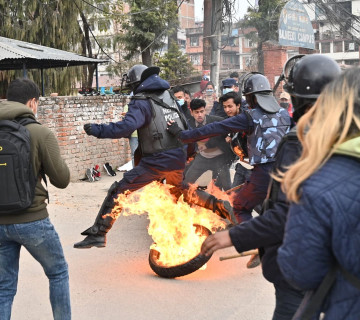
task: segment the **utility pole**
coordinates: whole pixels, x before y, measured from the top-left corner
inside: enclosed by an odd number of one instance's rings
[[[212,29],[211,42],[212,46],[211,57],[211,61],[210,76],[212,81],[219,92],[219,79],[220,67],[221,45],[221,38],[222,14],[223,0],[212,0]]]
[[[212,0],[204,0],[204,16],[203,37],[203,65],[202,63],[203,70],[210,70],[211,62],[211,58],[212,44],[211,40],[212,30]]]

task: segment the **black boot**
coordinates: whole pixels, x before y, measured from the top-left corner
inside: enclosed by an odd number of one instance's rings
[[[74,248],[84,249],[93,247],[94,246],[99,248],[107,246],[106,245],[106,234],[102,236],[100,235],[89,235],[83,240],[74,244]]]
[[[221,217],[226,219],[230,221],[233,225],[237,224],[237,220],[233,212],[233,208],[232,207],[228,201],[220,200],[215,198],[214,202],[215,202],[213,211]]]
[[[96,218],[94,225],[87,229],[80,234],[88,236],[83,240],[74,244],[74,248],[80,248],[78,249],[86,248],[90,248],[94,246],[99,248],[106,246],[106,233],[110,230],[116,219],[108,215],[104,219],[104,215],[111,213],[112,209],[114,205],[113,196],[116,192],[116,188],[117,182],[115,182],[110,188],[106,197],[104,200]]]
[[[202,190],[196,190],[190,194],[188,190],[184,191],[184,200],[189,203],[195,204],[204,208],[211,210],[219,216],[228,220],[233,224],[238,224],[235,215],[234,217],[233,209],[228,201],[218,199],[214,196]]]

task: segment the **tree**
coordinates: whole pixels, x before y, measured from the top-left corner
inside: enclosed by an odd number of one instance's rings
[[[259,0],[259,7],[249,7],[245,16],[243,20],[238,24],[242,28],[255,28],[257,32],[250,33],[247,37],[252,40],[257,42],[257,48],[258,68],[259,72],[263,73],[264,69],[264,64],[262,48],[263,43],[269,40],[278,40],[278,25],[280,14],[282,9],[287,2],[283,0]]]
[[[169,49],[163,56],[159,57],[157,64],[161,69],[161,75],[164,79],[171,80],[182,78],[190,76],[194,72],[194,68],[187,55],[183,54],[180,50],[178,46],[175,42],[171,42]]]
[[[0,36],[21,40],[68,51],[77,52],[89,57],[95,57],[98,55],[93,52],[94,41],[92,41],[91,26],[96,20],[100,30],[106,30],[110,25],[110,17],[109,11],[112,15],[117,10],[121,10],[122,1],[100,0],[87,0],[86,2],[78,0],[65,0],[61,1],[47,0],[38,0],[16,1],[0,0]],[[49,69],[44,71],[45,82],[47,85],[47,92],[52,91],[56,88],[57,92],[61,94],[68,94],[71,88],[76,82],[76,80],[82,78],[80,66],[61,69]],[[90,65],[83,76],[83,85],[91,87],[92,83],[94,68],[96,67]],[[29,77],[38,82],[40,77],[38,70],[29,70]],[[19,72],[8,72],[8,80],[22,74]],[[80,15],[80,21],[77,19]],[[100,8],[107,8],[107,10]]]
[[[149,66],[152,64],[152,57],[155,51],[161,48],[164,44],[164,38],[178,26],[177,6],[175,1],[171,0],[129,0],[131,14],[119,21],[123,31],[118,34],[116,40],[122,43],[126,52],[125,59],[130,59],[141,53],[141,55],[143,64]]]

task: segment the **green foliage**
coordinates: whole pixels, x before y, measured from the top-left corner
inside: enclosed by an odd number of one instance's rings
[[[98,27],[101,31],[107,31],[111,24],[111,15],[122,9],[122,1],[118,0],[88,0],[86,1],[103,10],[98,10],[81,0],[28,0],[18,1],[0,0],[0,36],[38,44],[62,50],[80,53],[89,57],[95,57],[91,41],[92,37],[88,27],[96,23]],[[79,79],[91,84],[94,66],[89,66],[88,71],[84,76],[82,67],[72,67],[60,69],[50,69],[44,70],[44,76],[47,94],[55,91],[61,94],[69,94],[71,88]],[[6,71],[3,76],[6,80],[1,86],[6,87],[6,82],[11,81],[14,77],[22,76],[22,72],[18,71]],[[40,85],[40,70],[28,70],[28,77]],[[101,41],[105,48],[112,45],[108,38]]]
[[[194,71],[194,68],[187,55],[182,53],[176,43],[172,42],[170,46],[168,51],[162,56],[158,58],[158,62],[156,63],[161,69],[161,74],[162,78],[169,80],[181,79],[186,77],[191,76]]]
[[[154,52],[159,49],[164,45],[164,40],[167,35],[172,33],[177,28],[178,24],[177,5],[176,1],[170,0],[129,0],[128,2],[131,10],[131,14],[119,20],[121,27],[124,31],[119,33],[116,39],[123,44],[124,49],[127,53],[124,59],[130,59],[142,52],[143,58],[143,63],[146,64],[151,63],[151,58]],[[144,53],[148,55],[144,58]]]
[[[265,41],[272,40],[278,41],[278,24],[281,11],[287,1],[281,0],[259,0],[259,7],[249,7],[245,16],[243,20],[239,23],[239,27],[244,28],[255,28],[257,32],[256,33],[252,32],[247,35],[247,38],[257,42],[258,43],[258,47],[257,51],[260,56],[259,63],[260,63],[259,68],[261,70],[263,66],[261,65],[262,61],[261,56],[262,55],[261,48],[262,45]]]

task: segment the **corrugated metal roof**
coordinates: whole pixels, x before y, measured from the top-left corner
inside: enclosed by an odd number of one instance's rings
[[[64,67],[71,66],[84,65],[94,63],[103,63],[110,62],[107,60],[101,60],[85,57],[74,53],[56,49],[31,43],[26,42],[3,37],[0,37],[0,70],[7,70],[22,69],[25,62],[25,64],[27,69],[34,69]]]

